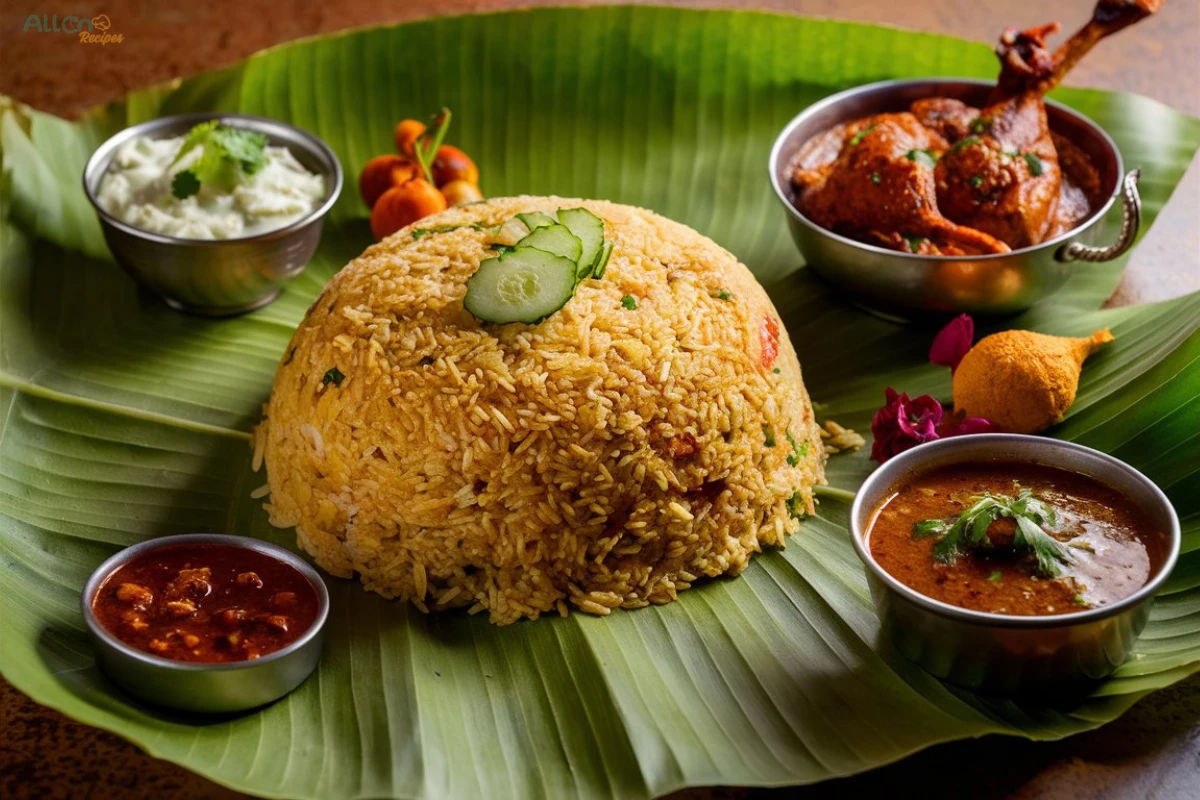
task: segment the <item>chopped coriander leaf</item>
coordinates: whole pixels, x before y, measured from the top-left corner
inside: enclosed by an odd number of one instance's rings
[[[326,372],[322,379],[322,385],[326,385],[331,383],[335,385],[335,387],[340,387],[345,377],[336,366]]]
[[[190,170],[184,170],[177,173],[172,180],[172,193],[176,198],[185,199],[198,193],[200,189],[200,182],[195,173]]]
[[[776,367],[771,371],[775,374],[780,374],[782,370],[778,367]]]
[[[1073,602],[1077,605],[1082,606],[1086,606],[1090,604],[1081,593],[1076,593],[1073,597]]]
[[[722,300],[729,301],[732,299],[732,295],[729,291],[722,289],[715,293],[715,297]]]
[[[982,140],[977,136],[969,136],[960,140],[953,145],[951,147],[948,152],[955,152],[972,146],[980,142]]]
[[[762,428],[764,439],[765,447],[776,447],[776,441],[774,433],[771,427],[767,425],[763,425]]]
[[[807,440],[799,444],[788,429],[786,436],[792,450],[791,454],[787,458],[787,463],[791,466],[796,466],[808,455],[809,449],[809,444]]]
[[[966,547],[993,547],[988,535],[989,526],[1001,517],[1014,519],[1017,527],[1010,547],[1017,552],[1031,553],[1037,561],[1037,572],[1044,577],[1056,577],[1061,574],[1060,563],[1069,560],[1068,550],[1041,526],[1054,524],[1057,516],[1054,510],[1026,489],[1021,489],[1016,497],[987,493],[971,498],[971,503],[951,524],[945,520],[925,520],[914,525],[914,536],[942,535],[934,548],[934,558],[943,562],[951,562]]]
[[[997,583],[1001,581],[1003,576],[1000,571],[993,571],[987,578],[989,582]]]
[[[219,147],[223,152],[223,157],[237,162],[245,174],[252,175],[258,172],[267,164],[268,158],[266,153],[267,139],[263,133],[220,125],[211,134],[205,147],[214,146]]]
[[[881,183],[882,179],[881,175],[877,172],[872,172],[870,178],[872,182],[877,185]]]
[[[922,166],[933,168],[936,163],[936,156],[932,151],[921,149],[911,149],[906,154],[906,158]]]
[[[982,175],[975,175],[970,178],[970,183],[972,187],[978,189],[983,183],[984,179]]]
[[[1031,176],[1041,176],[1044,172],[1044,166],[1042,160],[1035,154],[1030,152],[1026,152],[1022,154],[1028,166]]]
[[[1037,560],[1039,573],[1048,577],[1056,577],[1062,573],[1058,562],[1068,560],[1067,552],[1063,545],[1044,531],[1039,525],[1026,516],[1018,516],[1016,519],[1018,527],[1014,540],[1014,549],[1032,549]]]
[[[972,134],[981,134],[989,132],[992,127],[992,121],[989,117],[979,116],[970,124],[969,128]]]
[[[910,251],[913,253],[918,253],[920,248],[921,244],[927,241],[926,237],[905,235],[901,235],[907,243]]]
[[[637,309],[637,301],[632,295],[624,295],[620,301],[622,306],[627,309],[632,310]]]
[[[483,230],[483,227],[477,224],[466,224],[462,225],[454,225],[436,226],[425,228],[417,228],[413,230],[412,237],[414,241],[421,239],[425,236],[434,234],[445,233],[465,228],[470,228],[476,230]]]
[[[258,132],[229,127],[213,120],[193,126],[171,164],[177,163],[198,146],[203,148],[201,155],[186,169],[177,174],[171,186],[176,197],[185,197],[195,194],[201,184],[210,184],[229,192],[247,176],[254,175],[268,163],[266,136]],[[190,173],[191,179],[179,178],[185,173]],[[196,191],[180,194],[194,187]]]
[[[944,534],[950,529],[951,525],[946,521],[939,519],[929,519],[914,524],[912,534],[914,538],[923,538],[931,536]]]
[[[862,129],[855,134],[850,141],[850,146],[855,146],[861,143],[866,136],[875,128],[874,123]]]
[[[789,515],[796,520],[803,520],[807,515],[803,505],[803,496],[800,490],[796,490],[786,501],[786,505]]]

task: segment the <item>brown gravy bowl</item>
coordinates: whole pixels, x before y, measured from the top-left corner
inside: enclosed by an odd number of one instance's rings
[[[1035,463],[996,460],[934,468],[915,475],[894,487],[894,493],[875,510],[866,537],[870,553],[881,568],[919,594],[952,605],[988,613],[1021,616],[1066,614],[1119,602],[1142,588],[1161,569],[1168,552],[1168,537],[1134,501],[1087,475]],[[1043,574],[1041,563],[1027,547],[1014,547],[1016,530],[1011,517],[1000,517],[988,525],[987,540],[975,544],[966,528],[956,538],[957,554],[939,559],[937,546],[946,535],[929,531],[930,523],[948,525],[984,494],[1016,498],[1023,489],[1055,514],[1042,528],[1060,547],[1050,549],[1065,557],[1045,559],[1056,575]]]
[[[1145,476],[1120,460],[1081,445],[1048,438],[1011,434],[977,434],[933,441],[897,455],[873,472],[859,489],[849,515],[853,546],[865,568],[867,581],[880,623],[880,641],[940,678],[987,693],[1020,694],[1081,688],[1112,673],[1125,661],[1148,618],[1153,598],[1173,570],[1182,544],[1178,518],[1165,494]],[[935,470],[963,468],[986,463],[1032,464],[1085,476],[1129,501],[1154,531],[1161,533],[1161,550],[1143,586],[1118,599],[1064,613],[1032,614],[993,613],[957,605],[923,594],[890,573],[871,551],[869,534],[875,513],[907,483]]]

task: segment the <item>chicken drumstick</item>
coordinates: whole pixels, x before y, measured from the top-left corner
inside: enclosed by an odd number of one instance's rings
[[[1031,246],[1079,223],[1088,210],[1078,202],[1058,213],[1064,190],[1059,154],[1049,130],[1043,98],[1099,40],[1157,11],[1162,0],[1099,0],[1091,20],[1052,55],[1043,39],[1059,29],[1057,22],[1021,32],[1006,30],[997,49],[1003,68],[988,105],[962,130],[965,114],[957,117],[927,100],[914,105],[914,113],[925,123],[934,125],[954,142],[935,169],[938,205],[949,219],[992,235],[1014,248]]]

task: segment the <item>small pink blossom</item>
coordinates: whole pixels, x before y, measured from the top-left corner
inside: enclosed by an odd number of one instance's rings
[[[988,420],[980,418],[963,418],[945,412],[940,402],[928,394],[912,398],[905,393],[898,393],[888,386],[885,393],[885,405],[876,414],[872,423],[873,440],[871,458],[881,464],[896,455],[923,443],[947,437],[992,431],[996,429]]]
[[[939,438],[937,428],[942,419],[943,411],[941,404],[934,398],[928,395],[911,398],[905,393],[897,393],[889,385],[885,393],[886,404],[877,412],[872,423],[872,432],[874,439],[871,456],[873,460],[883,463],[893,456],[919,444]]]
[[[962,418],[952,414],[944,416],[938,432],[939,436],[943,438],[962,435],[993,432],[997,430],[996,426],[984,418]]]
[[[949,367],[953,372],[972,346],[974,337],[974,321],[968,314],[962,314],[949,322],[934,338],[929,353],[929,361],[934,364]]]

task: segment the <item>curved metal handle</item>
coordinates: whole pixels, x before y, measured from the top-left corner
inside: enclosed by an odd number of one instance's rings
[[[1060,247],[1055,254],[1056,261],[1071,262],[1078,260],[1090,262],[1104,262],[1117,258],[1126,252],[1132,245],[1140,228],[1142,211],[1141,200],[1137,185],[1140,175],[1140,169],[1135,169],[1125,175],[1122,183],[1123,215],[1122,226],[1117,240],[1110,246],[1101,248],[1089,246],[1078,242],[1071,242]]]

